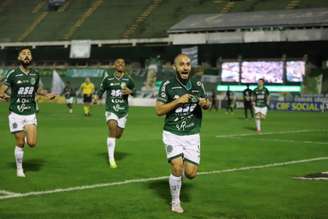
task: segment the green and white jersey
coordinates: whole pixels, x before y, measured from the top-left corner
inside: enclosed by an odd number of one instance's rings
[[[157,101],[164,103],[168,103],[173,101],[177,99],[185,94],[190,94],[194,97],[190,101],[190,102],[182,105],[167,113],[165,119],[164,130],[172,133],[178,135],[190,135],[195,134],[200,132],[202,116],[202,110],[198,103],[198,98],[205,98],[205,90],[202,82],[194,79],[190,79],[185,85],[176,78],[162,82],[158,96]]]
[[[40,78],[39,73],[31,69],[28,74],[23,73],[19,67],[8,72],[6,77],[3,83],[8,86],[11,90],[9,110],[17,114],[24,115],[30,115],[36,113],[36,106],[35,97],[39,86],[39,82]]]
[[[133,91],[134,91],[135,85],[131,77],[125,73],[124,74],[120,79],[115,76],[115,72],[111,72],[106,75],[105,76],[101,83],[100,88],[98,91],[98,96],[101,97],[106,90],[106,111],[114,113],[120,118],[125,117],[123,116],[127,115],[129,106],[128,105],[128,95],[122,95],[122,91],[121,93],[122,88],[126,87]]]
[[[260,88],[258,87],[254,89],[253,93],[255,100],[255,106],[258,107],[266,107],[267,105],[267,104],[269,93],[268,89],[264,87]]]

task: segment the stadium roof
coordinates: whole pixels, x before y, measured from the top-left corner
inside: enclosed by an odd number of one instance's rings
[[[168,34],[193,32],[210,31],[227,31],[237,29],[261,28],[272,27],[281,27],[292,28],[328,26],[328,8],[318,8],[314,9],[283,10],[273,11],[267,11],[245,12],[236,13],[214,14],[201,14],[189,16],[173,26],[168,30]]]

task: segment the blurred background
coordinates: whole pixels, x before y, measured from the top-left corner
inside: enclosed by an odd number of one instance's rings
[[[70,81],[77,90],[85,77],[90,77],[97,87],[105,72],[112,70],[113,61],[120,56],[126,60],[128,73],[135,79],[137,86],[137,100],[131,104],[146,105],[140,98],[154,100],[161,81],[173,76],[172,61],[177,54],[182,52],[190,55],[193,63],[193,73],[202,79],[209,94],[217,94],[219,107],[223,107],[225,93],[228,88],[234,93],[237,108],[242,106],[242,93],[247,83],[253,88],[259,78],[264,78],[272,96],[271,108],[283,110],[314,111],[327,111],[328,95],[328,13],[328,1],[324,0],[188,0],[181,1],[171,0],[4,0],[0,2],[0,72],[2,76],[11,68],[17,65],[16,59],[19,48],[26,46],[32,48],[35,68],[41,73],[43,86],[49,90],[65,81]]]

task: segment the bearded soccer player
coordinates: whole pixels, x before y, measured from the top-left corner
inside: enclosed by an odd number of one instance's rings
[[[171,204],[171,211],[178,213],[184,212],[180,202],[180,192],[182,185],[182,176],[192,179],[196,177],[200,160],[200,132],[202,117],[202,109],[209,109],[209,101],[206,97],[204,87],[201,81],[191,78],[191,60],[186,54],[180,54],[175,58],[174,65],[176,72],[176,77],[170,80],[164,81],[160,88],[156,104],[156,112],[158,116],[166,115],[163,133],[163,140],[166,150],[167,158],[171,166],[171,174],[169,177],[169,184],[172,201]]]
[[[107,140],[108,155],[110,167],[113,168],[117,168],[117,166],[114,155],[115,149],[116,144],[118,139],[122,136],[124,129],[126,125],[128,114],[128,96],[133,95],[135,86],[133,81],[129,75],[125,71],[125,63],[124,59],[120,58],[115,60],[114,64],[115,72],[109,73],[105,76],[101,83],[97,99],[101,99],[106,90],[106,110],[105,114],[107,125],[109,132]]]
[[[95,90],[95,86],[94,85],[91,81],[90,78],[87,77],[85,80],[86,81],[82,83],[80,87],[81,93],[82,91],[84,106],[83,105],[84,114],[85,116],[89,116],[91,115],[90,110],[91,112],[91,107],[93,99],[93,94]]]
[[[39,73],[29,67],[32,61],[32,55],[30,49],[25,48],[19,51],[18,60],[20,63],[19,67],[8,72],[3,84],[0,89],[0,97],[7,99],[10,98],[9,115],[9,125],[11,133],[13,133],[16,141],[15,156],[18,177],[25,177],[23,169],[23,163],[24,147],[26,143],[31,147],[35,147],[37,143],[37,128],[36,107],[35,98],[36,94],[46,96],[51,99],[55,98],[55,95],[46,93],[48,92],[39,88],[39,82],[40,78]],[[11,93],[9,97],[6,92],[10,87]]]
[[[254,103],[253,101],[255,116],[256,126],[256,130],[259,134],[261,131],[261,120],[265,119],[267,112],[267,107],[269,103],[269,93],[268,89],[264,86],[264,79],[259,79],[258,82],[258,86],[253,91],[253,97]]]

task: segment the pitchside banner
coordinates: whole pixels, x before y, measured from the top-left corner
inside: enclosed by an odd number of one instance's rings
[[[273,110],[295,111],[310,112],[321,112],[325,111],[327,103],[326,104],[321,102],[273,102],[270,104],[270,108]]]

